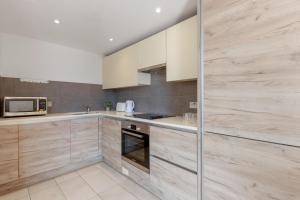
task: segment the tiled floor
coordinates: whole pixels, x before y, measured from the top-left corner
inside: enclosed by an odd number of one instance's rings
[[[67,174],[51,180],[11,193],[4,196],[0,196],[0,200],[159,200],[155,196],[111,168],[104,163],[100,163],[77,171],[69,174]]]

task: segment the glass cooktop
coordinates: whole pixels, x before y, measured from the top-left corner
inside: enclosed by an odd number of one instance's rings
[[[133,114],[133,117],[136,118],[148,119],[151,120],[163,118],[172,117],[172,116],[160,114],[146,113],[142,113],[144,114]]]

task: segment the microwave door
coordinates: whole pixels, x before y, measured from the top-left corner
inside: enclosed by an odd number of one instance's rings
[[[25,98],[24,99],[20,98],[16,98],[14,99],[7,99],[5,100],[4,111],[4,116],[10,117],[13,116],[24,116],[31,115],[35,114],[38,108],[38,101],[37,99],[33,99]]]
[[[37,105],[36,102],[28,100],[24,101],[20,100],[17,101],[13,100],[14,101],[9,101],[9,112],[34,112],[34,108],[35,109]]]

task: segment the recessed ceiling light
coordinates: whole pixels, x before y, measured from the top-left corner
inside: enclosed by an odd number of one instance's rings
[[[56,24],[60,24],[60,20],[59,19],[55,19],[54,22]]]
[[[110,38],[109,41],[112,42],[115,40],[112,38]]]
[[[161,13],[161,8],[159,7],[158,6],[155,10],[156,13]]]

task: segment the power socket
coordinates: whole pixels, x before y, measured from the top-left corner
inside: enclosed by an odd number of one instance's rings
[[[122,168],[122,174],[127,175],[125,176],[129,176],[129,172],[128,169],[127,169],[123,167]]]
[[[197,106],[197,102],[189,102],[189,108],[192,109],[197,109],[198,105]]]

